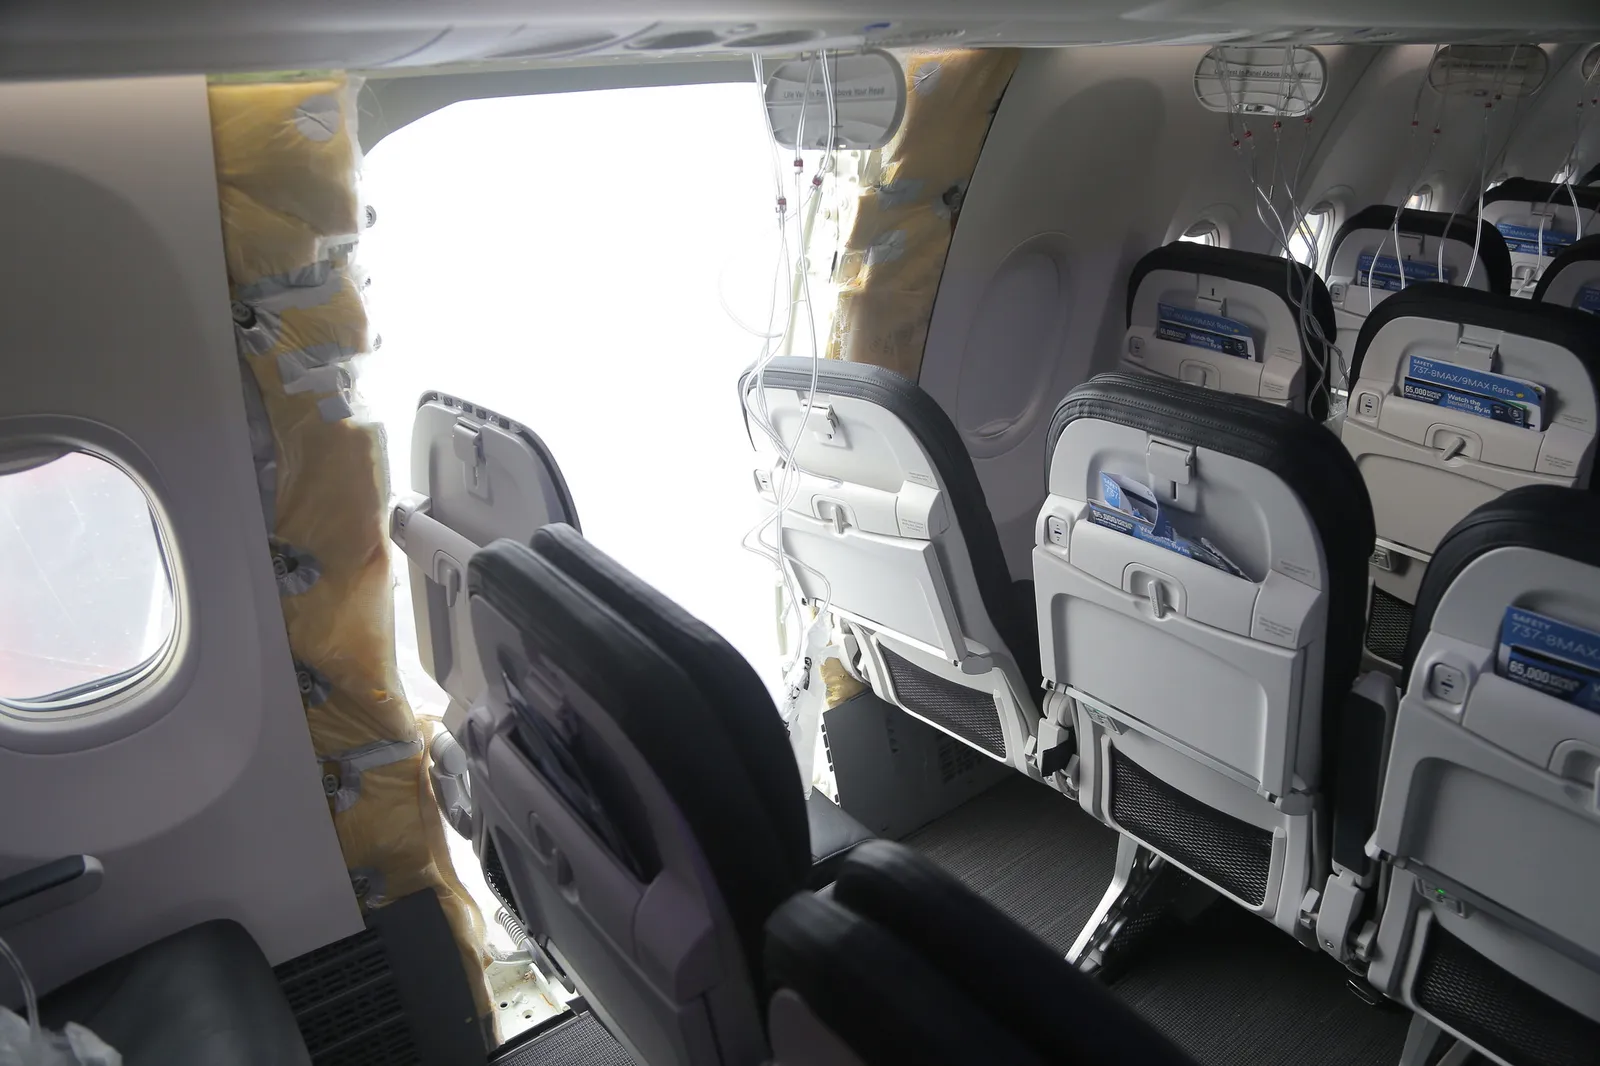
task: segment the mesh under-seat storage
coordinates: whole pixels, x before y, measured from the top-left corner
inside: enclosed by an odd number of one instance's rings
[[[459,735],[470,769],[475,847],[532,936],[560,964],[600,1019],[638,1061],[671,1066],[753,1066],[769,1055],[756,990],[764,921],[781,902],[804,887],[812,865],[807,813],[787,735],[762,681],[725,641],[560,524],[535,532],[530,546],[502,539],[473,554],[467,572],[472,631],[488,697],[469,712]]]
[[[1585,237],[1564,250],[1545,268],[1533,295],[1535,301],[1556,306],[1571,307],[1600,317],[1600,232],[1593,236]],[[1600,187],[1590,191],[1600,194]]]
[[[833,611],[861,652],[856,668],[880,696],[965,743],[1032,776],[1040,776],[1037,644],[1031,600],[1013,585],[975,469],[957,430],[937,403],[910,381],[882,368],[839,361],[778,358],[766,365],[759,384],[753,371],[741,380],[740,396],[753,410],[763,403],[770,423],[784,443],[794,442],[799,485],[781,516],[782,544],[795,581],[811,604]],[[757,471],[756,487],[768,505],[776,501],[768,467]],[[758,447],[771,443],[755,433]]]
[[[1283,408],[1154,377],[1107,373],[1078,387],[1060,404],[1051,427],[1047,499],[1036,526],[1035,583],[1048,716],[1066,707],[1077,723],[1079,800],[1086,811],[1175,862],[1288,933],[1308,939],[1299,918],[1305,893],[1328,877],[1327,818],[1337,786],[1323,760],[1359,661],[1363,574],[1374,539],[1370,506],[1358,472],[1337,439],[1319,424]],[[1142,500],[1158,507],[1152,522]]]
[[[1533,294],[1553,260],[1570,247],[1586,232],[1592,233],[1600,229],[1600,190],[1521,178],[1511,178],[1485,192],[1481,216],[1500,232],[1509,250],[1513,270],[1512,295],[1529,296]]]
[[[1339,347],[1349,360],[1364,320],[1385,300],[1417,283],[1432,281],[1505,295],[1510,293],[1512,278],[1511,256],[1505,240],[1491,223],[1476,221],[1476,209],[1466,214],[1399,209],[1388,205],[1374,205],[1349,217],[1331,241],[1326,280],[1335,309]]]
[[[1473,511],[1442,539],[1423,583],[1405,664],[1409,680],[1397,716],[1376,827],[1367,851],[1394,864],[1369,976],[1375,986],[1491,1056],[1513,1066],[1558,1066],[1594,1062],[1600,1051],[1600,915],[1587,888],[1600,876],[1600,598],[1600,496],[1574,489],[1535,486],[1515,490]]]
[[[1370,664],[1396,674],[1421,576],[1440,536],[1471,509],[1521,484],[1588,485],[1595,443],[1596,419],[1600,412],[1600,318],[1524,300],[1429,283],[1412,286],[1385,302],[1365,322],[1351,359],[1353,385],[1341,436],[1364,476],[1374,508],[1379,546],[1372,563],[1367,645]]]
[[[1186,242],[1173,242],[1142,257],[1131,274],[1127,294],[1127,330],[1121,362],[1125,368],[1165,376],[1216,390],[1266,399],[1324,418],[1333,377],[1328,348],[1338,330],[1327,289],[1313,270],[1287,258]]]

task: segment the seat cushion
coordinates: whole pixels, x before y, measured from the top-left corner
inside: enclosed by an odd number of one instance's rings
[[[764,387],[809,392],[815,375],[816,387],[825,393],[865,400],[889,411],[909,429],[930,459],[945,490],[949,507],[967,549],[984,609],[1024,677],[1031,685],[1040,677],[1037,620],[1032,604],[1020,605],[1013,593],[1012,581],[991,512],[972,460],[954,424],[936,401],[913,382],[889,370],[867,364],[787,357],[770,360],[762,376]],[[740,383],[741,398],[752,388],[748,371]]]
[[[1407,678],[1430,629],[1439,603],[1454,580],[1471,562],[1489,551],[1505,547],[1524,547],[1546,552],[1600,568],[1600,494],[1545,484],[1514,489],[1470,512],[1445,535],[1425,572],[1402,665]]]
[[[311,1060],[289,1006],[264,955],[247,932],[235,922],[218,920],[191,927],[107,964],[48,995],[40,1004],[45,1025],[58,1029],[69,1020],[84,1025],[121,1054],[125,1066],[310,1066]]]
[[[807,883],[813,889],[820,889],[832,883],[843,860],[858,845],[874,838],[874,834],[820,791],[814,787],[806,801],[811,843],[811,865]]]
[[[1401,233],[1456,240],[1470,247],[1476,243],[1478,257],[1487,275],[1491,292],[1509,296],[1512,281],[1513,267],[1509,250],[1503,237],[1491,223],[1482,220],[1474,227],[1476,211],[1462,214],[1405,209],[1399,211],[1398,229]],[[1362,230],[1389,230],[1396,227],[1397,208],[1382,204],[1369,207],[1351,216],[1340,226],[1330,246],[1335,256],[1347,236]],[[1357,380],[1352,369],[1350,381]]]
[[[862,844],[841,864],[833,898],[839,904],[880,925],[898,939],[915,947],[921,957],[957,986],[960,1000],[970,1000],[1046,1060],[1090,1065],[1128,1063],[1143,1066],[1186,1066],[1193,1061],[1095,979],[1087,976],[927,858],[909,848],[885,840]]]
[[[984,1012],[964,999],[955,984],[909,945],[874,922],[830,900],[802,893],[786,902],[768,921],[765,962],[769,990],[789,989],[798,994],[816,1016],[868,1066],[1040,1066],[1057,1058],[1036,1053]]]

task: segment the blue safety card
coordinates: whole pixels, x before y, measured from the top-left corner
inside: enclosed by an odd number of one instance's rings
[[[1587,287],[1580,289],[1574,305],[1577,309],[1600,316],[1600,288]]]
[[[1535,430],[1544,428],[1543,411],[1547,391],[1538,383],[1412,354],[1409,358],[1401,392],[1408,398]]]
[[[1537,227],[1498,223],[1495,228],[1503,235],[1510,252],[1549,256],[1555,256],[1576,241],[1575,233],[1547,229],[1543,230],[1541,251],[1541,230]]]
[[[1152,490],[1139,481],[1103,472],[1100,476],[1103,502],[1089,501],[1089,517],[1091,522],[1206,564],[1238,577],[1245,577],[1243,571],[1206,537],[1191,538],[1179,533]]]
[[[1246,324],[1224,316],[1158,302],[1158,323],[1154,334],[1157,338],[1247,359],[1255,359],[1256,352],[1253,333]]]
[[[1410,284],[1442,280],[1448,283],[1453,279],[1453,268],[1445,267],[1442,274],[1436,264],[1421,260],[1406,260],[1403,264],[1391,256],[1376,256],[1372,253],[1364,253],[1358,259],[1358,269],[1355,283],[1362,286],[1368,286],[1370,276],[1370,288],[1398,291]]]
[[[1503,617],[1495,671],[1507,679],[1594,712],[1600,712],[1600,634],[1527,609],[1508,607]]]

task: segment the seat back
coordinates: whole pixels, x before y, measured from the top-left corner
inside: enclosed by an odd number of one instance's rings
[[[1313,421],[1256,400],[1197,390],[1156,378],[1107,373],[1074,389],[1057,410],[1049,435],[1048,496],[1037,525],[1034,564],[1044,676],[1055,685],[1045,704],[1046,715],[1072,714],[1077,722],[1080,796],[1083,809],[1187,869],[1245,907],[1299,937],[1303,892],[1326,876],[1326,853],[1312,812],[1334,785],[1321,758],[1359,661],[1362,573],[1374,542],[1370,506],[1357,469],[1332,434]],[[1105,474],[1150,487],[1185,544],[1174,550],[1154,531],[1105,513]],[[1205,562],[1206,550],[1221,551],[1237,570]]]
[[[1515,490],[1474,510],[1444,537],[1423,581],[1406,662],[1408,682],[1401,701],[1371,851],[1396,865],[1368,977],[1381,989],[1502,1062],[1538,1066],[1591,1061],[1600,1043],[1600,916],[1587,893],[1570,891],[1600,875],[1600,625],[1600,498],[1577,490],[1537,485]]]
[[[755,987],[763,923],[775,907],[803,884],[811,859],[798,772],[782,724],[761,682],[732,647],[563,526],[546,526],[528,546],[501,539],[472,556],[468,575],[472,628],[490,695],[468,715],[461,742],[469,760],[476,848],[492,883],[500,882],[524,925],[566,971],[598,1016],[638,1061],[674,1066],[757,1063],[767,1053]]]
[[[1192,1061],[1099,982],[1081,972],[928,859],[904,846],[878,840],[861,846],[844,862],[830,900],[796,896],[768,922],[767,971],[773,994],[769,1007],[777,1066],[897,1066],[902,1063],[1068,1063],[1080,1066],[1133,1062],[1146,1066],[1188,1066]]]
[[[1383,304],[1365,323],[1351,360],[1353,385],[1341,436],[1361,470],[1374,505],[1379,544],[1372,566],[1367,641],[1370,663],[1396,673],[1423,571],[1442,534],[1472,509],[1510,489],[1529,484],[1588,485],[1600,408],[1600,319],[1524,300],[1432,284],[1412,286]],[[1488,398],[1467,389],[1510,389],[1506,383],[1487,382],[1486,373],[1542,386],[1543,398],[1519,384],[1520,398]]]
[[[1600,225],[1600,190],[1521,178],[1510,178],[1486,192],[1483,198],[1482,217],[1500,232],[1509,250],[1513,269],[1512,294],[1520,296],[1531,296],[1554,259],[1573,245],[1584,232],[1594,233]]]
[[[1175,241],[1140,258],[1130,278],[1127,296],[1127,331],[1122,359],[1124,369],[1153,373],[1226,392],[1255,397],[1325,418],[1331,381],[1328,347],[1338,330],[1327,289],[1313,270],[1287,258]]]
[[[771,425],[785,443],[794,442],[800,486],[781,515],[782,546],[795,581],[810,602],[826,606],[840,619],[862,653],[858,669],[881,697],[990,756],[1029,773],[1028,744],[1038,730],[1036,651],[1030,597],[1014,588],[977,474],[955,427],[942,409],[913,383],[885,369],[861,364],[781,358],[765,367],[759,389],[753,371],[741,379],[741,395],[752,408],[764,401]],[[776,501],[767,466],[756,472],[757,489],[769,504]],[[758,448],[771,444],[757,435]]]
[[[1585,237],[1564,250],[1544,269],[1533,295],[1534,301],[1556,306],[1569,307],[1600,316],[1600,232],[1593,236]]]
[[[1350,216],[1336,233],[1330,247],[1326,279],[1335,310],[1339,346],[1349,361],[1364,319],[1385,300],[1416,283],[1432,281],[1505,295],[1509,294],[1512,277],[1511,257],[1504,239],[1491,223],[1475,221],[1475,212],[1465,215],[1403,209],[1377,204]]]

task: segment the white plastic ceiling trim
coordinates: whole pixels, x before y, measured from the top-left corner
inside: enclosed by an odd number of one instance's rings
[[[1593,43],[1600,35],[1600,5],[1592,0],[1522,0],[1514,4],[1463,3],[1458,0],[1297,0],[1077,0],[899,0],[885,13],[863,14],[854,0],[655,0],[644,19],[635,0],[429,0],[142,0],[135,18],[125,0],[11,0],[0,8],[0,78],[339,68],[356,69],[413,68],[510,58],[525,62],[760,51],[791,54],[816,48],[914,47],[944,44],[1040,46],[1130,43],[1284,44],[1341,43]]]

